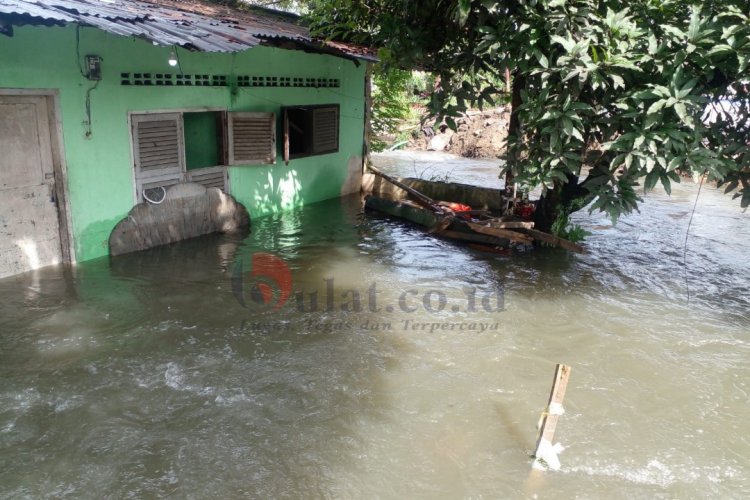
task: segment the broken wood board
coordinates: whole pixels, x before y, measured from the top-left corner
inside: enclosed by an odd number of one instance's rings
[[[468,222],[463,222],[471,229],[476,232],[500,238],[504,238],[518,243],[531,244],[533,243],[533,238],[515,231],[500,229],[476,223]]]
[[[562,404],[564,399],[571,370],[570,366],[562,364],[557,364],[556,367],[552,387],[548,401],[548,404],[541,417],[539,428],[539,434],[535,448],[534,458],[535,456],[534,468],[547,468],[555,470],[559,469],[560,465],[557,457],[557,453],[562,450],[562,446],[554,446],[552,442],[559,418],[564,412]]]
[[[533,237],[538,240],[555,246],[559,246],[568,250],[579,253],[585,253],[586,251],[583,246],[547,233],[535,229],[523,228],[519,228],[519,230]]]
[[[520,221],[502,221],[494,219],[490,221],[490,226],[495,228],[502,229],[533,229],[535,224],[534,222]]]

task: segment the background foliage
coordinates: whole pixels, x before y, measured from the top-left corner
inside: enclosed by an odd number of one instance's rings
[[[373,70],[372,85],[372,115],[371,124],[372,128],[371,147],[373,151],[382,151],[388,145],[383,138],[393,137],[393,143],[408,139],[408,133],[402,133],[402,127],[407,126],[417,126],[419,118],[412,105],[420,102],[419,96],[414,94],[422,82],[418,78],[416,81],[411,71],[376,64]]]
[[[585,206],[607,212],[614,219],[637,208],[641,181],[646,192],[659,183],[669,192],[673,182],[679,182],[678,171],[701,175],[725,184],[728,192],[739,198],[742,207],[750,206],[750,108],[747,83],[750,58],[750,5],[745,1],[634,0],[627,3],[611,0],[419,0],[313,0],[310,20],[319,34],[379,46],[385,65],[423,68],[440,74],[441,87],[431,96],[430,111],[448,117],[447,122],[469,106],[495,102],[506,67],[513,73],[515,100],[514,118],[518,125],[509,139],[506,167],[524,187],[544,186],[536,217],[540,228],[549,228],[561,217]],[[706,120],[708,109],[713,110],[713,121]]]

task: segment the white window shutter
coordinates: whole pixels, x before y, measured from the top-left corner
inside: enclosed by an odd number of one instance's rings
[[[200,184],[207,188],[215,187],[228,193],[228,179],[226,167],[222,166],[210,167],[191,170],[187,170],[187,177],[188,181]]]
[[[313,140],[312,142],[313,148],[312,154],[319,154],[339,151],[339,108],[334,106],[330,107],[313,108]]]
[[[228,116],[228,165],[243,165],[274,164],[276,160],[276,122],[274,113],[256,112],[230,112]]]
[[[142,190],[146,187],[168,186],[181,181],[185,170],[184,147],[184,139],[182,119],[180,113],[157,113],[155,114],[137,114],[131,116],[131,120],[136,188],[136,197],[138,202],[142,201]]]

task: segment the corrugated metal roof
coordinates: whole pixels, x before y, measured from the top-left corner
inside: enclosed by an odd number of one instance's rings
[[[289,41],[304,49],[374,61],[375,57],[368,49],[347,44],[321,41],[312,38],[308,29],[299,23],[297,16],[265,9],[237,9],[190,0],[0,0],[0,28],[14,25],[35,24],[47,25],[73,23],[97,28],[120,36],[136,36],[161,45],[178,45],[193,50],[212,52],[231,52],[240,51],[261,44],[276,44]]]

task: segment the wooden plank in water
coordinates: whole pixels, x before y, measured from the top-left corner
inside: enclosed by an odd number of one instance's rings
[[[562,364],[557,364],[547,407],[542,418],[539,434],[535,448],[535,456],[539,458],[540,450],[543,440],[550,444],[552,443],[558,420],[562,413],[562,406],[571,370],[570,366]]]
[[[534,222],[518,221],[502,221],[494,220],[490,222],[490,226],[500,229],[517,229],[521,228],[526,229],[534,229]]]
[[[475,243],[479,243],[492,246],[499,246],[504,247],[508,245],[508,240],[500,239],[493,236],[471,233],[467,233],[449,230],[448,229],[433,233],[438,236],[442,236],[447,238]]]
[[[509,240],[520,243],[529,244],[533,243],[533,238],[527,235],[522,234],[518,232],[505,229],[501,229],[470,222],[465,222],[465,224],[475,232],[500,238],[508,239]]]
[[[538,240],[555,246],[559,246],[568,250],[580,253],[585,253],[585,248],[581,245],[572,242],[547,233],[534,229],[522,228],[524,229],[518,229]]]

